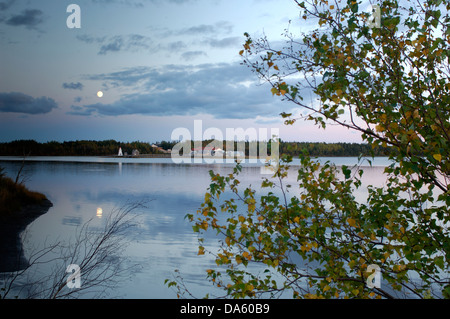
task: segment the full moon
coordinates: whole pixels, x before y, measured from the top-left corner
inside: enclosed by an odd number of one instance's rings
[[[98,91],[97,94],[97,95],[100,99],[103,95],[103,92],[102,91]]]

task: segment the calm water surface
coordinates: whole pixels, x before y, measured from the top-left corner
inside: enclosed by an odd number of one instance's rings
[[[197,235],[193,233],[191,224],[184,218],[186,214],[195,212],[203,201],[205,192],[210,183],[209,170],[213,169],[216,173],[227,174],[232,172],[234,164],[173,164],[170,159],[127,159],[88,157],[57,158],[53,157],[37,158],[30,157],[25,166],[26,183],[29,188],[44,193],[54,205],[49,211],[30,224],[27,230],[26,252],[34,247],[53,240],[67,239],[74,235],[80,225],[92,219],[92,227],[101,226],[110,212],[128,202],[147,201],[146,208],[139,209],[139,230],[129,235],[131,242],[124,253],[131,263],[136,263],[140,265],[118,288],[111,292],[111,297],[132,298],[176,298],[176,293],[163,284],[165,278],[173,279],[174,270],[178,269],[190,291],[199,298],[214,291],[206,280],[205,270],[215,266],[213,257],[208,255],[197,256],[198,248]],[[384,167],[389,164],[387,158],[376,158],[372,167],[364,166],[363,187],[354,195],[362,200],[365,195],[364,186],[371,185],[381,186],[384,180],[382,174]],[[243,185],[259,186],[262,178],[269,175],[261,175],[261,164],[244,164],[239,179]],[[18,158],[0,157],[0,166],[5,167],[8,175],[14,177],[21,164]],[[321,158],[321,161],[330,160],[338,165],[353,165],[357,163],[357,158]],[[289,177],[290,182],[295,185],[295,173]],[[213,245],[218,240],[211,237]]]

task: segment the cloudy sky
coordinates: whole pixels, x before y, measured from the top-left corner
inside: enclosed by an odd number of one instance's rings
[[[0,142],[18,139],[34,139],[42,142],[54,140],[109,139],[152,142],[170,139],[174,129],[183,127],[193,132],[195,120],[203,120],[203,129],[215,127],[225,132],[226,128],[279,128],[281,140],[340,142],[361,142],[358,135],[336,127],[320,130],[307,122],[298,122],[293,126],[285,127],[278,113],[290,111],[293,106],[273,97],[267,85],[260,85],[255,75],[243,65],[239,53],[245,40],[244,31],[255,37],[266,35],[272,41],[278,41],[291,20],[290,30],[294,33],[308,27],[301,24],[298,9],[293,0],[39,0],[0,0]],[[81,28],[68,28],[66,21],[70,14],[66,8],[73,3],[79,5],[81,12]],[[104,92],[102,97],[97,96],[98,91]]]

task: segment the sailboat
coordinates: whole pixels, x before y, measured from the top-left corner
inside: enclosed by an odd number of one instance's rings
[[[123,155],[121,147],[120,146],[119,151],[117,156],[122,157]]]

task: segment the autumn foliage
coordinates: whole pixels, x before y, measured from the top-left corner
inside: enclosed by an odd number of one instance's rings
[[[317,26],[301,35],[293,35],[286,29],[286,43],[274,48],[266,37],[254,40],[249,34],[241,52],[244,61],[269,88],[275,98],[284,98],[287,107],[301,108],[301,114],[282,112],[288,126],[302,119],[311,120],[325,129],[331,122],[360,133],[363,139],[373,147],[382,146],[394,149],[390,156],[394,163],[384,170],[385,182],[383,187],[368,186],[366,200],[357,202],[353,193],[361,187],[362,169],[315,163],[306,153],[300,156],[302,167],[295,172],[289,168],[290,157],[285,157],[272,178],[265,179],[259,187],[240,187],[239,174],[242,168],[238,164],[231,175],[221,176],[211,171],[211,184],[197,213],[187,215],[199,237],[199,255],[209,253],[214,255],[218,269],[208,269],[206,275],[213,285],[222,289],[227,297],[291,296],[295,298],[450,298],[449,262],[450,258],[449,208],[450,200],[450,56],[449,1],[379,1],[380,26],[370,25],[371,12],[365,11],[362,1],[296,1],[304,24]],[[207,251],[205,232],[215,232],[220,243],[219,251]],[[371,265],[378,266],[381,283],[378,287],[369,284],[373,274]],[[298,185],[287,185],[286,176],[297,173]],[[259,271],[252,271],[254,263],[260,266]]]

